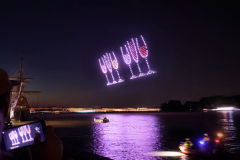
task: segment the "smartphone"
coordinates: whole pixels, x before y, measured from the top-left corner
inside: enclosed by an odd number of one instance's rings
[[[41,134],[40,135],[40,142],[44,142],[45,140],[45,136],[46,126],[44,121],[36,121],[38,122],[34,122],[27,124],[23,124],[25,125],[18,126],[5,130],[2,132],[3,146],[5,150],[12,150],[18,148],[20,148],[32,145],[34,144],[34,139],[37,133]]]

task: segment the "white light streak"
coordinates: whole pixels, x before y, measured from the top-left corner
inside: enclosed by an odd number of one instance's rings
[[[177,157],[184,156],[186,155],[180,152],[174,151],[160,151],[158,152],[151,152],[146,155],[148,155],[152,156],[167,157]]]

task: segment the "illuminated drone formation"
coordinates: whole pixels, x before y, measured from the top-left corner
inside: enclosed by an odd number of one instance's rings
[[[103,58],[99,58],[98,61],[99,59],[99,64],[102,71],[105,76],[107,81],[107,85],[111,85],[110,84],[107,74],[107,68],[105,62]]]
[[[125,81],[122,79],[121,79],[118,69],[119,69],[119,65],[118,61],[114,52],[113,51],[111,55],[111,53],[107,53],[103,55],[104,56],[98,59],[99,60],[99,64],[103,74],[105,75],[107,82],[107,86],[123,82]],[[114,69],[115,70],[117,74],[118,80],[116,81],[114,76],[113,73]],[[109,72],[112,78],[112,80],[110,83],[107,73]]]
[[[104,60],[108,70],[110,72],[112,79],[113,83],[112,81],[113,84],[117,83],[115,80],[114,76],[113,75],[112,64],[109,57],[108,53],[104,54],[106,55],[103,55]]]
[[[131,75],[130,79],[135,79],[141,77],[150,75],[156,73],[155,71],[151,70],[148,60],[149,51],[146,43],[142,35],[140,37],[132,38],[128,41],[122,46],[120,47],[120,51],[122,55],[123,60],[128,67],[130,71]],[[110,85],[111,85],[120,83],[125,81],[121,78],[121,77],[119,73],[119,63],[117,57],[114,52],[110,52],[112,53],[105,53],[102,57],[98,59],[99,63],[101,69],[103,74],[105,75],[108,87]],[[147,71],[142,70],[140,66],[140,62],[142,59],[146,61]],[[135,63],[138,71],[135,71],[136,73],[134,74],[134,65]],[[114,77],[114,70],[115,70],[117,77],[118,78]],[[109,73],[111,76],[111,81],[108,77]],[[131,62],[136,62],[134,63]]]
[[[128,47],[133,59],[137,65],[139,73],[139,76],[138,77],[144,76],[146,74],[142,73],[142,72],[139,65],[139,59],[137,50],[134,40],[133,39],[133,37],[129,43],[127,40],[127,43]]]
[[[112,52],[112,56],[111,57],[111,53],[108,53],[109,56],[111,61],[112,66],[116,71],[118,78],[118,83],[120,83],[124,81],[125,80],[121,79],[118,69],[119,65],[116,57],[114,52]],[[112,57],[113,55],[113,59]]]
[[[148,73],[147,73],[148,75],[151,74],[157,73],[155,71],[151,70],[147,59],[148,55],[148,50],[147,45],[142,35],[140,36],[141,38],[140,42],[138,42],[138,38],[135,38],[137,45],[138,50],[142,58],[144,58],[146,62],[148,69]]]
[[[124,44],[127,54],[124,54],[123,48],[121,47],[120,46],[120,50],[122,54],[124,62],[128,65],[131,73],[131,75],[130,79],[133,79],[145,76],[156,73],[156,72],[150,69],[150,66],[147,59],[148,55],[148,49],[145,41],[142,35],[141,34],[140,39],[138,38],[131,38],[131,41],[126,41],[127,47]],[[143,73],[140,67],[139,62],[140,61],[138,53],[146,62],[147,68],[148,68],[148,72],[147,73]],[[133,70],[131,66],[131,59],[132,57],[133,61],[137,64],[139,75],[137,76],[133,74]],[[130,55],[131,53],[131,56]]]
[[[133,73],[131,65],[131,55],[129,53],[128,49],[126,45],[124,45],[125,50],[125,54],[122,47],[120,47],[120,48],[124,62],[128,65],[129,68],[131,73],[131,78],[129,79],[135,79],[136,77]]]

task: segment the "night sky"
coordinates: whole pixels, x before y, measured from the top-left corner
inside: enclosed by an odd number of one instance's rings
[[[74,106],[93,105],[107,106],[112,105],[124,106],[141,105],[155,105],[173,99],[178,99],[183,102],[187,100],[198,100],[202,97],[208,96],[223,95],[227,96],[240,94],[239,35],[240,26],[237,11],[233,4],[220,3],[219,1],[165,1],[160,2],[152,0],[111,0],[93,1],[86,0],[82,1],[72,0],[42,1],[20,1],[16,2],[10,1],[6,4],[0,4],[0,67],[6,70],[10,76],[15,76],[19,66],[20,57],[24,56],[24,72],[26,77],[32,77],[33,81],[26,86],[26,90],[37,90],[41,91],[32,102],[42,105]],[[116,54],[120,55],[119,47],[132,36],[144,35],[149,47],[149,61],[152,68],[157,71],[157,74],[142,79],[128,80],[122,84],[109,87],[105,87],[105,78],[98,65],[97,59],[106,52],[114,50]],[[120,73],[126,80],[130,76],[128,68],[124,63],[120,62]],[[121,61],[123,57],[117,56]]]

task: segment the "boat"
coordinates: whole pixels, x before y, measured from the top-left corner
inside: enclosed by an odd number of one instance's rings
[[[221,141],[217,139],[217,142],[216,139],[213,143],[212,141],[210,142],[206,142],[202,140],[198,142],[200,143],[192,147],[188,147],[184,146],[184,144],[183,142],[179,144],[179,149],[181,152],[182,153],[193,156],[211,156],[215,154],[216,152],[223,151],[221,148],[222,145],[220,143],[219,145],[220,142]]]
[[[18,72],[18,76],[16,77],[10,77],[9,80],[17,84],[13,89],[11,93],[11,103],[9,113],[9,120],[12,121],[26,121],[30,119],[30,109],[28,101],[26,96],[25,95],[25,94],[32,93],[39,93],[39,91],[24,91],[24,85],[29,81],[33,79],[31,78],[25,78],[23,75],[23,59],[21,56],[20,68]]]
[[[94,122],[97,123],[108,123],[109,121],[109,119],[105,117],[101,119],[102,118],[97,117],[95,119],[94,117]]]
[[[181,152],[181,153],[188,154],[193,154],[197,152],[191,148],[188,148],[184,146],[184,143],[181,143],[179,146],[179,148]]]

